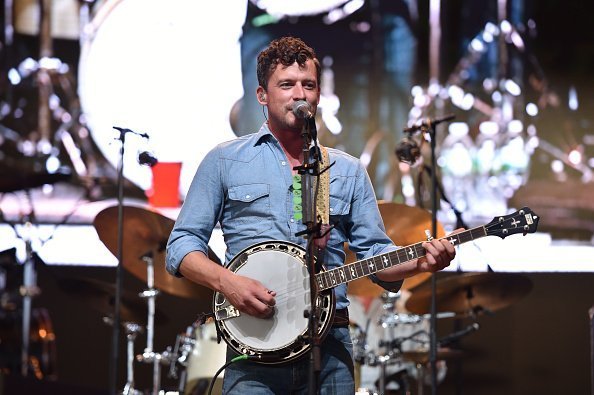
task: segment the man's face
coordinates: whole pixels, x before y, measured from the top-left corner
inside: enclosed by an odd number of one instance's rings
[[[316,69],[313,60],[308,59],[302,68],[296,62],[289,66],[279,64],[271,75],[268,82],[268,89],[265,93],[266,103],[268,110],[268,115],[271,129],[275,130],[290,129],[301,130],[304,121],[296,117],[292,111],[294,103],[300,100],[305,100],[311,107],[314,113],[319,101],[320,91],[316,75]],[[264,92],[263,88],[258,88]]]

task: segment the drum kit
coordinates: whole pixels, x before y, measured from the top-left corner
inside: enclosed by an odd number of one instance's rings
[[[156,212],[133,206],[123,206],[123,225],[124,229],[123,242],[124,246],[122,264],[128,272],[146,283],[147,288],[136,297],[147,300],[147,311],[146,326],[141,326],[139,317],[126,317],[126,307],[131,305],[132,300],[124,293],[122,300],[122,324],[126,332],[127,344],[127,379],[123,394],[136,394],[143,393],[134,388],[134,362],[153,364],[152,393],[157,394],[161,391],[161,365],[168,365],[168,378],[178,380],[178,391],[187,393],[209,383],[217,369],[225,363],[225,345],[217,342],[217,336],[214,323],[205,321],[204,317],[199,317],[182,333],[177,336],[175,345],[160,353],[154,350],[154,329],[155,321],[162,322],[156,307],[156,298],[161,291],[178,297],[196,300],[212,300],[214,292],[184,278],[172,276],[165,270],[165,245],[175,221]],[[117,254],[117,234],[118,206],[113,206],[100,211],[95,218],[94,225],[100,239],[113,254]],[[146,331],[147,344],[142,354],[134,356],[134,342],[138,334]],[[209,258],[214,261],[220,263],[219,258],[209,249]]]

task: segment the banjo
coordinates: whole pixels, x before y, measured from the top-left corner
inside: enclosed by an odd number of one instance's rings
[[[259,280],[265,287],[276,290],[276,301],[275,312],[271,318],[263,319],[243,314],[227,301],[225,296],[219,292],[215,292],[213,300],[213,309],[216,325],[221,336],[235,352],[246,355],[251,359],[264,364],[277,364],[292,361],[306,354],[311,347],[307,339],[308,321],[303,312],[311,308],[310,295],[310,281],[305,256],[306,252],[301,246],[283,241],[267,241],[250,246],[239,253],[228,263],[227,268],[237,274]],[[331,327],[335,309],[335,301],[332,289],[336,286],[424,256],[427,253],[420,242],[385,253],[328,270],[323,269],[315,275],[315,283],[318,289],[315,305],[318,319],[318,334],[322,339]],[[498,236],[502,238],[519,233],[535,233],[540,218],[525,206],[514,213],[504,216],[496,217],[488,224],[445,237],[453,246],[488,236]]]

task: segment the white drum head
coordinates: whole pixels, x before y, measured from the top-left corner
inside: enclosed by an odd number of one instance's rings
[[[197,166],[204,156],[215,144],[235,137],[229,124],[229,114],[232,106],[242,95],[239,41],[246,8],[243,2],[205,2],[193,0],[113,0],[105,2],[85,31],[86,40],[82,47],[79,71],[79,94],[83,110],[94,140],[105,157],[116,167],[119,160],[120,144],[113,139],[118,135],[112,127],[117,126],[148,134],[151,139],[147,141],[130,134],[126,135],[125,177],[144,189],[150,188],[152,181],[151,169],[138,165],[137,158],[139,151],[151,150],[160,162],[182,162],[180,193],[184,198]]]

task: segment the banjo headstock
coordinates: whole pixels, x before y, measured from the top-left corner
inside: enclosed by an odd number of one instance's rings
[[[496,217],[485,226],[487,235],[492,235],[504,238],[510,235],[520,233],[524,234],[536,232],[538,224],[539,218],[529,207],[523,207],[523,208],[513,213],[503,216]]]

